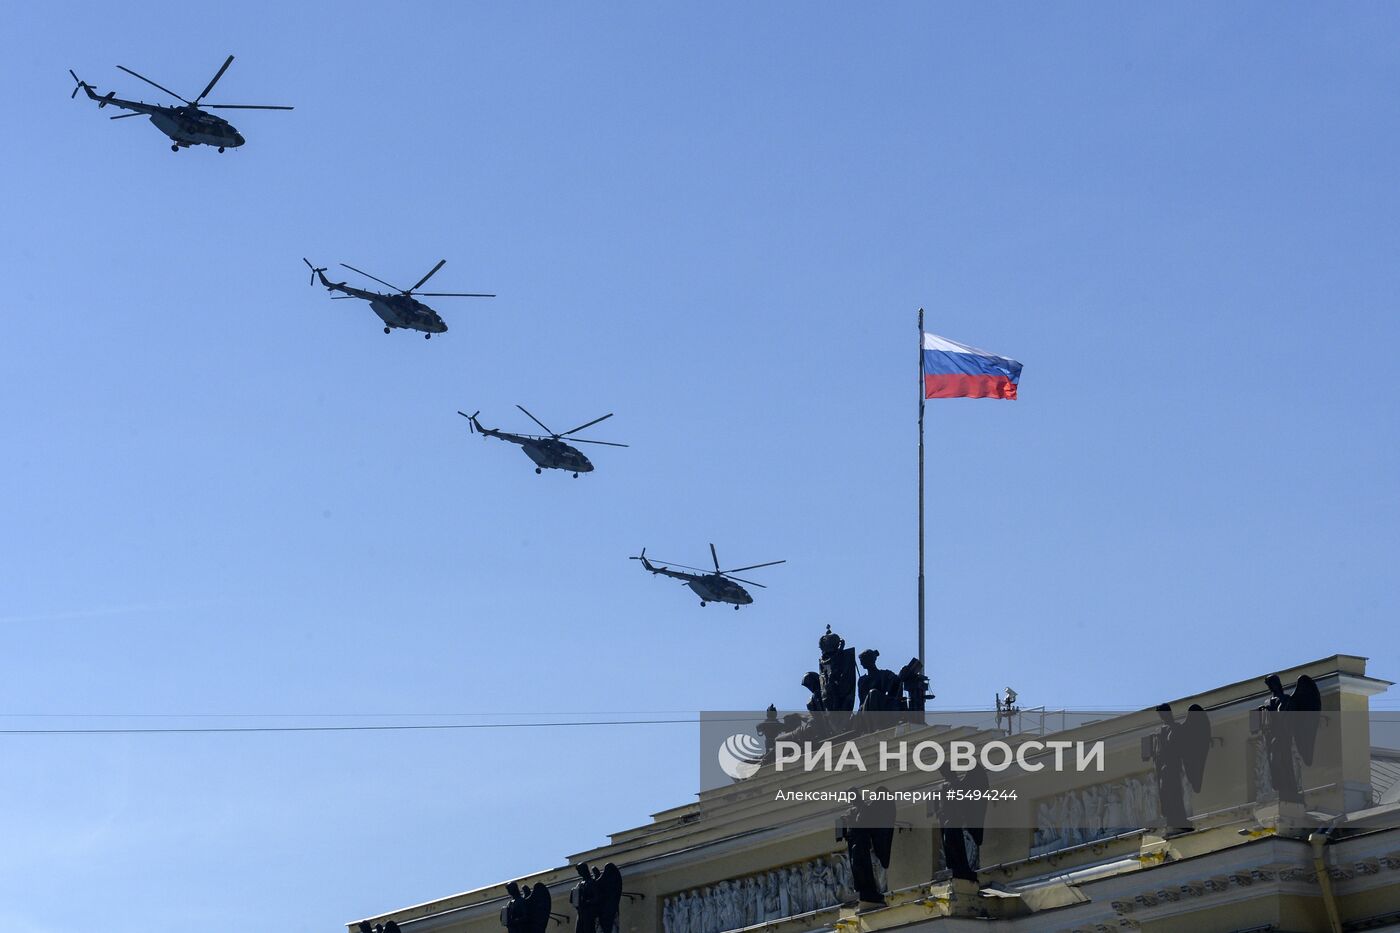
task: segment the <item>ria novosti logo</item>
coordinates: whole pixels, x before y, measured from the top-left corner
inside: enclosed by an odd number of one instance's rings
[[[753,735],[740,733],[730,735],[720,746],[717,753],[719,766],[724,773],[734,780],[745,780],[758,771],[765,751],[763,743],[759,738]]]

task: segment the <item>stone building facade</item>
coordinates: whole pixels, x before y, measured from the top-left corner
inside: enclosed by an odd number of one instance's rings
[[[901,811],[888,870],[879,878],[889,897],[885,907],[858,910],[844,846],[832,831],[840,806],[807,820],[776,823],[763,817],[761,805],[781,779],[769,764],[735,786],[705,792],[699,801],[654,815],[648,824],[613,835],[606,845],[570,856],[565,864],[516,881],[547,886],[564,920],[550,929],[575,930],[567,893],[578,879],[572,864],[614,862],[623,872],[625,891],[618,925],[620,933],[815,933],[878,930],[1097,933],[1116,929],[1174,932],[1400,930],[1400,753],[1367,724],[1376,722],[1369,700],[1390,684],[1367,675],[1365,658],[1340,654],[1279,672],[1288,684],[1306,673],[1321,690],[1323,719],[1344,734],[1328,770],[1299,766],[1306,806],[1291,808],[1273,799],[1253,711],[1267,700],[1263,673],[1171,703],[1179,711],[1198,703],[1219,722],[1201,793],[1190,795],[1191,827],[1168,833],[1160,824],[1157,788],[1140,739],[1151,710],[1081,724],[1056,735],[1105,743],[1105,772],[1055,774],[1036,784],[1035,793],[990,809],[976,884],[947,879],[938,832],[918,813]],[[393,919],[404,933],[496,933],[506,896],[501,882],[367,919],[372,925]],[[929,711],[927,724],[907,727],[901,737],[971,735],[975,742],[1006,735],[951,726]],[[839,785],[843,778],[813,776],[809,786]]]

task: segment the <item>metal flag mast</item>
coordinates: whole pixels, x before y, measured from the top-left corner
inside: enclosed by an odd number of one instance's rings
[[[918,463],[918,657],[921,665],[926,671],[925,646],[925,586],[924,563],[924,422],[925,390],[923,370],[923,324],[924,310],[921,306],[918,312],[919,368]]]
[[[919,397],[918,560],[918,661],[926,664],[925,595],[924,409],[926,398],[971,398],[1016,399],[1022,364],[1014,359],[993,354],[924,332],[924,310],[921,306],[918,313],[919,350],[920,360]]]

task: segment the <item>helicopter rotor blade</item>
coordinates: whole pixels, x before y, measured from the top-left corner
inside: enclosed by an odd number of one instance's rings
[[[430,297],[466,297],[495,298],[496,294],[476,293],[436,293],[414,292],[415,295]]]
[[[468,419],[471,433],[476,433],[475,420],[480,411],[479,410],[471,415],[468,415],[464,412],[458,410],[458,414]]]
[[[613,413],[609,413],[568,431],[563,432],[558,436],[565,437],[575,433],[609,418],[613,416]]]
[[[179,95],[124,66],[118,64],[118,69],[128,73],[187,104],[192,103]]]
[[[750,586],[755,586],[761,588],[767,588],[767,586],[756,582],[736,577],[733,577],[726,573],[722,573],[721,576]]]
[[[647,558],[659,568],[670,569],[678,569],[695,572],[701,574],[706,574],[710,572],[703,569],[657,559],[653,558]],[[632,558],[636,560],[641,558]]]
[[[71,69],[69,69],[70,74],[73,78],[75,82],[75,88],[70,96],[70,100],[76,97],[76,94],[86,85],[83,81],[77,77],[76,73]]]
[[[276,105],[211,105],[207,104],[202,106],[207,109],[253,109],[276,110],[293,110],[294,106]]]
[[[556,438],[560,436],[554,432],[527,410],[517,404],[516,406],[544,430],[549,434],[551,438]]]
[[[404,294],[411,294],[433,276],[445,264],[446,260],[442,259],[412,287],[406,290]]]
[[[653,562],[661,566],[666,569],[677,569],[685,571],[689,571],[704,576],[711,575],[711,572],[701,568],[691,567],[691,566],[653,560]]]
[[[349,300],[358,296],[344,295],[332,295],[330,300]]]
[[[710,549],[712,553],[712,557],[714,564],[714,571],[717,573],[722,573],[717,557],[717,552],[713,543],[710,543]]]
[[[131,113],[122,114],[110,117],[109,119],[114,120],[148,115],[140,112],[133,112]]]
[[[207,96],[234,60],[234,56],[230,54],[226,60],[201,94],[197,97],[193,103],[197,106],[200,100]]]
[[[344,267],[397,291],[403,292],[403,290],[368,273],[344,263],[339,263]]]
[[[727,574],[765,567],[785,563],[785,560],[769,562],[754,565],[749,565],[744,567],[734,568],[731,570],[722,571],[722,573]]]
[[[613,442],[606,442],[594,440],[575,438],[570,438],[570,443],[586,443],[619,447],[628,447],[631,445]]]

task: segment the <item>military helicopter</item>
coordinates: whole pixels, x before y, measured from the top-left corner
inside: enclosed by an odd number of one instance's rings
[[[111,105],[134,112],[113,116],[113,120],[144,115],[173,141],[170,149],[174,152],[196,145],[216,146],[219,153],[244,145],[246,139],[229,123],[220,117],[207,113],[202,109],[244,109],[293,110],[291,106],[257,105],[200,105],[234,60],[234,56],[229,56],[198,98],[190,101],[124,66],[117,67],[183,102],[183,106],[151,104],[117,98],[114,90],[105,95],[96,94],[94,86],[82,81],[70,68],[70,72],[77,85],[69,99],[74,98],[80,89],[91,99],[97,101],[99,109]]]
[[[515,406],[547,432],[548,436],[516,434],[483,427],[477,419],[479,411],[470,415],[460,411],[458,413],[469,420],[471,430],[485,437],[492,437],[520,445],[525,454],[536,464],[535,472],[539,474],[546,468],[572,471],[575,479],[583,472],[591,472],[595,469],[589,459],[580,451],[561,439],[614,416],[610,413],[595,419],[569,431],[558,433],[553,432],[522,406]],[[577,438],[571,438],[574,443],[589,443],[609,446],[626,447],[630,445]]]
[[[713,572],[683,565],[657,566],[647,559],[644,547],[640,555],[629,559],[640,560],[644,568],[654,574],[661,574],[681,580],[700,597],[702,608],[710,602],[732,603],[736,611],[743,605],[751,604],[753,599],[739,582],[766,589],[765,585],[731,576],[735,573],[787,562],[782,560],[752,565],[721,571],[714,544],[710,544],[714,568]],[[684,568],[674,571],[671,566]],[[696,571],[689,574],[683,570]]]
[[[348,286],[344,282],[333,283],[324,276],[325,267],[314,267],[304,256],[303,262],[312,270],[310,284],[314,286],[317,278],[329,291],[339,291],[345,293],[332,299],[357,298],[369,301],[372,309],[384,322],[384,333],[389,334],[395,328],[423,331],[425,339],[430,339],[433,333],[444,333],[448,328],[437,312],[413,297],[416,291],[444,265],[446,260],[441,260],[411,288],[404,290],[344,263],[340,265],[395,290],[396,293],[384,294]],[[494,298],[494,294],[472,293],[416,293],[423,296],[440,297],[471,297]]]

